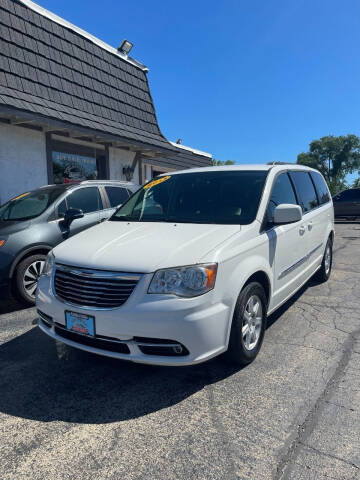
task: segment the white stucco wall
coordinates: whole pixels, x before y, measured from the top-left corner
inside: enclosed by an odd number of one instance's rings
[[[109,158],[110,180],[126,180],[125,176],[123,173],[123,167],[131,166],[135,156],[134,152],[111,147],[109,149]],[[137,183],[139,182],[139,178],[138,165],[135,170],[134,175],[133,181]]]
[[[12,125],[0,124],[0,204],[4,203],[11,198],[17,195],[32,189],[37,188],[48,183],[47,176],[47,169],[45,135],[44,133]]]

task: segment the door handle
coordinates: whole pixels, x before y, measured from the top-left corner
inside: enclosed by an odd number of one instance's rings
[[[314,223],[310,222],[308,224],[308,229],[309,231],[312,230],[313,226],[313,224]]]
[[[303,224],[301,227],[300,225],[299,231],[300,235],[304,235],[306,230],[305,231],[305,227]]]

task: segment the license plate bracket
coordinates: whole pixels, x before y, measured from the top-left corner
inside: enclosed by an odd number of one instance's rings
[[[80,334],[92,337],[95,337],[95,317],[71,311],[65,311],[65,315],[66,327],[69,331]]]

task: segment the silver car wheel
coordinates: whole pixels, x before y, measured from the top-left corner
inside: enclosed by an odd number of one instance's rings
[[[248,300],[244,311],[242,329],[242,334],[243,344],[246,350],[251,351],[257,346],[260,337],[263,320],[263,309],[262,304],[260,298],[256,295],[252,295]]]
[[[24,274],[23,281],[23,285],[26,292],[31,298],[35,298],[35,294],[39,278],[43,270],[45,263],[46,262],[42,260],[38,260],[33,263],[29,265]]]
[[[332,255],[331,250],[331,246],[329,242],[326,247],[326,249],[324,259],[325,272],[327,276],[329,274],[331,266],[331,257]]]

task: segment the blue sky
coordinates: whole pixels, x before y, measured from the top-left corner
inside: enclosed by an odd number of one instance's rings
[[[360,3],[356,0],[246,0],[185,0],[181,2],[153,0],[120,1],[114,0],[38,0],[38,3],[114,46],[118,46],[123,38],[131,40],[135,46],[130,54],[150,67],[149,79],[160,126],[164,134],[171,140],[181,137],[184,144],[210,152],[219,160],[233,159],[238,163],[255,163],[273,161],[295,161],[298,153],[307,150],[310,141],[328,134],[337,135],[351,133],[360,134],[360,74],[359,50],[360,38]]]

